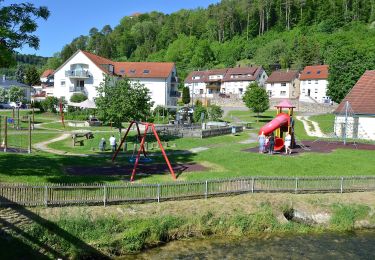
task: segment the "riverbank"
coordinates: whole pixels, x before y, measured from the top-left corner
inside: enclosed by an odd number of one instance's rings
[[[246,194],[230,197],[220,197],[196,200],[174,201],[155,203],[84,207],[38,208],[24,208],[12,209],[11,215],[18,215],[23,221],[16,222],[14,226],[22,224],[19,228],[23,233],[16,229],[10,230],[9,234],[21,240],[35,250],[50,257],[61,256],[74,258],[100,254],[109,257],[125,255],[163,244],[169,241],[190,238],[232,237],[241,239],[256,236],[260,234],[291,234],[320,233],[328,231],[342,232],[358,229],[375,227],[375,192],[365,192],[363,193],[329,194]],[[49,245],[49,250],[38,245],[35,240],[39,241],[40,245]]]

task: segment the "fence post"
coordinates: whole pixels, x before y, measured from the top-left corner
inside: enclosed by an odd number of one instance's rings
[[[158,184],[157,187],[157,200],[159,204],[160,201],[160,184]]]
[[[344,177],[341,177],[340,188],[340,193],[343,193],[343,185]]]
[[[208,182],[206,179],[205,184],[205,199],[207,199],[208,191]]]
[[[295,183],[295,192],[297,195],[298,189],[298,179],[296,176]]]
[[[44,204],[46,208],[48,205],[48,187],[49,186],[45,185],[44,190]]]
[[[103,187],[104,194],[103,195],[103,201],[104,207],[106,207],[107,195],[107,189],[105,184]]]
[[[253,194],[254,192],[255,179],[253,176],[252,181],[252,183],[251,190]]]

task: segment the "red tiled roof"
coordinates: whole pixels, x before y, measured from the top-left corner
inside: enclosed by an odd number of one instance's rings
[[[366,71],[339,105],[335,111],[335,113],[341,113],[345,108],[346,101],[348,101],[352,109],[355,114],[368,114],[375,115],[375,69],[370,71]]]
[[[250,67],[240,67],[232,68],[228,69],[228,70],[223,80],[224,81],[255,81],[260,73],[262,72],[262,67],[258,66],[254,66]]]
[[[313,66],[306,66],[303,71],[302,71],[300,76],[300,80],[305,80],[324,79],[328,79],[329,71],[329,66],[327,65],[317,65]]]
[[[298,76],[298,71],[292,70],[288,70],[290,71],[275,71],[270,75],[266,81],[266,83],[273,83],[286,82],[290,82],[297,78]]]
[[[220,81],[222,80],[218,79],[209,79],[209,76],[216,75],[221,75],[224,77],[228,69],[212,69],[214,70],[199,71],[195,71],[191,72],[187,77],[186,76],[185,83],[197,83],[202,82],[200,83],[206,82],[204,83]],[[195,77],[201,77],[198,79],[192,79]]]
[[[46,97],[46,93],[47,92],[43,91],[40,93],[34,94],[33,97]]]
[[[90,60],[98,66],[101,70],[107,74],[111,74],[108,68],[103,67],[102,65],[109,65],[109,64],[114,66],[114,74],[122,76],[126,76],[130,78],[167,78],[171,73],[174,67],[174,63],[170,62],[115,62],[108,59],[91,53],[86,51],[82,51]]]
[[[41,77],[41,78],[45,78],[49,76],[54,74],[54,70],[50,69],[45,70],[42,74]]]

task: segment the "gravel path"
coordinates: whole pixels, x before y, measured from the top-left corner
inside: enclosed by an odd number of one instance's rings
[[[322,138],[329,137],[323,133],[320,128],[318,123],[314,121],[309,119],[309,116],[296,116],[296,118],[302,122],[304,126],[305,132],[306,130],[307,135],[311,136],[320,137],[324,137]],[[310,124],[314,125],[313,126],[313,129],[311,129]]]

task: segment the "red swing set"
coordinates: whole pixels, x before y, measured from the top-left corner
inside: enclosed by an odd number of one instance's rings
[[[164,158],[168,166],[170,172],[174,180],[176,180],[176,177],[174,171],[166,154],[159,137],[155,128],[155,125],[152,123],[144,122],[132,121],[127,129],[127,130],[118,147],[112,158],[112,162],[114,162],[122,146],[126,140],[128,134],[132,126],[135,125],[137,130],[137,138],[141,138],[141,133],[139,128],[139,124],[145,126],[145,129],[141,139],[140,140],[140,147],[137,153],[130,181],[133,182],[135,178],[136,172],[137,167],[140,161],[141,151],[146,159],[147,157],[148,159],[146,151],[144,147],[147,134],[149,128],[151,128],[152,132],[156,139],[162,152]]]

